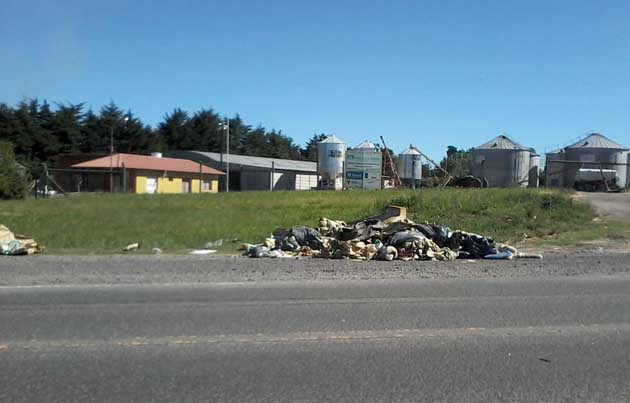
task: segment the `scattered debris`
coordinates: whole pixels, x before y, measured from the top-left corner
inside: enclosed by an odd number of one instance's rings
[[[128,251],[132,251],[136,250],[140,248],[140,243],[132,243],[123,248],[123,251],[128,252]]]
[[[3,225],[0,225],[0,255],[30,255],[43,252],[44,251],[44,247],[40,245],[32,238],[25,236],[15,234]]]
[[[213,242],[209,242],[205,244],[204,249],[216,249],[223,245],[224,241],[223,239],[220,239]]]
[[[211,249],[202,249],[198,250],[193,250],[189,252],[189,254],[194,255],[203,255],[212,254],[217,252],[217,250]]]
[[[495,259],[508,260],[524,257],[542,259],[541,255],[520,253],[516,248],[506,244],[497,244],[492,238],[463,231],[453,231],[446,226],[426,223],[418,224],[407,218],[406,207],[388,206],[384,214],[349,224],[343,221],[321,218],[317,229],[303,226],[298,226],[274,231],[271,237],[267,238],[260,244],[242,244],[245,255],[255,258],[272,257],[295,257],[308,256],[332,259],[377,260],[389,261],[396,260],[427,260],[450,261],[457,259]]]
[[[155,254],[162,254],[163,252],[160,248],[156,247],[152,248],[152,253]]]

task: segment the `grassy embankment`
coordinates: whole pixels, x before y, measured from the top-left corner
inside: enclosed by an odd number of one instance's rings
[[[315,226],[320,216],[351,221],[380,213],[387,204],[407,205],[412,220],[443,223],[454,228],[489,235],[500,241],[518,242],[526,238],[541,238],[556,243],[571,243],[590,239],[627,237],[627,227],[611,223],[593,223],[594,213],[589,207],[572,201],[568,192],[514,189],[393,191],[299,192],[261,192],[208,195],[117,195],[83,196],[42,200],[10,201],[0,202],[0,222],[16,232],[33,236],[46,246],[51,253],[116,253],[129,242],[142,242],[144,252],[158,246],[166,252],[183,252],[187,249],[200,248],[208,241],[238,239],[238,242],[227,242],[221,250],[228,252],[234,251],[243,242],[258,242],[276,228],[302,224]]]

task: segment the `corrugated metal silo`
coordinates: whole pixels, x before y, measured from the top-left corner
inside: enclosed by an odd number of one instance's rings
[[[340,139],[333,135],[318,143],[318,173],[320,176],[320,189],[330,189],[339,190],[343,189],[343,175],[346,152],[346,145]]]
[[[421,154],[414,145],[410,145],[409,147],[399,154],[398,163],[398,173],[402,182],[411,187],[414,188],[418,185],[422,177],[422,169]]]
[[[530,161],[531,149],[523,146],[503,134],[494,139],[472,150],[472,172],[473,176],[485,178],[488,182],[489,187],[513,187],[517,186],[524,187],[528,186],[529,182]]]
[[[565,169],[565,164],[561,161],[565,161],[565,153],[561,150],[557,150],[546,154],[545,159],[545,186],[550,187],[564,187]]]
[[[628,159],[628,148],[617,143],[598,133],[593,133],[564,149],[567,162],[565,170],[565,186],[572,186],[576,179],[577,173],[580,168],[603,169],[614,169],[617,173],[617,186],[624,188],[627,184],[627,179],[628,167],[626,166]]]

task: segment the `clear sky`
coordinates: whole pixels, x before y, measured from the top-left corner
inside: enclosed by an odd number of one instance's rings
[[[334,133],[351,146],[382,135],[398,153],[411,142],[438,159],[448,145],[472,148],[503,132],[540,151],[592,131],[599,131],[621,143],[630,146],[630,1],[554,0],[439,1],[303,0],[200,1],[116,0],[102,1],[0,0],[0,101],[13,104],[26,97],[86,104],[96,109],[112,100],[153,126],[176,106],[190,111],[210,107],[223,114],[240,113],[247,123],[282,130],[302,145],[313,133]]]

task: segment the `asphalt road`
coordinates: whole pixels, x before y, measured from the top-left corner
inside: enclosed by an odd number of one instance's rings
[[[5,286],[0,288],[0,402],[88,402],[343,401],[574,401],[630,401],[630,275],[589,275],[585,276],[498,279],[323,281],[138,285]]]

